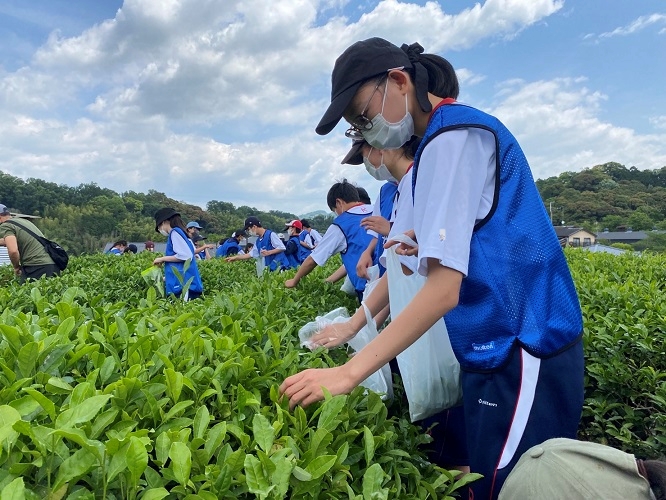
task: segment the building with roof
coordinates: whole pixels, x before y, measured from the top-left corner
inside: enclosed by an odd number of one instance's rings
[[[657,230],[649,231],[634,231],[629,228],[625,231],[611,231],[605,230],[597,234],[597,238],[600,240],[604,240],[610,243],[622,243],[631,244],[636,243],[647,238],[649,234],[662,234],[666,232]]]
[[[0,265],[4,265],[11,264],[11,262],[9,258],[7,248],[3,246],[0,246]]]
[[[570,246],[571,247],[588,247],[596,243],[597,236],[593,233],[589,232],[584,229],[579,227],[563,226],[554,226],[554,229],[562,247]]]

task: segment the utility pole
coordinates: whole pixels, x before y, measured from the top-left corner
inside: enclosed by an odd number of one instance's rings
[[[553,225],[552,207],[552,200],[549,204],[550,210],[550,217],[551,225]]]

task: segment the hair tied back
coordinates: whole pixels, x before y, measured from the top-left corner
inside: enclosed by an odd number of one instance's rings
[[[420,61],[420,54],[424,53],[424,48],[417,42],[410,45],[404,44],[401,46],[401,50],[403,50],[407,55],[411,63],[415,63]]]

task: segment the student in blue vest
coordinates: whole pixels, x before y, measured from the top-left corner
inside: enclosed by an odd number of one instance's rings
[[[583,404],[583,381],[582,316],[576,291],[564,255],[537,190],[527,161],[515,138],[498,119],[468,105],[457,103],[458,83],[454,69],[443,57],[424,53],[420,44],[397,46],[377,37],[352,44],[337,60],[332,75],[332,102],[315,131],[327,135],[343,117],[374,147],[381,149],[401,147],[413,134],[423,138],[412,169],[413,229],[410,233],[419,242],[416,251],[400,245],[399,252],[418,256],[418,272],[427,277],[424,287],[379,336],[343,366],[322,370],[307,370],[286,379],[280,388],[293,405],[305,406],[323,398],[322,386],[334,395],[346,393],[411,344],[444,315],[455,356],[460,363],[471,471],[485,476],[471,484],[475,500],[496,499],[504,481],[519,458],[528,448],[554,437],[575,438]],[[378,302],[366,301],[371,312],[376,314]]]
[[[309,220],[305,219],[300,219],[303,227],[303,231],[309,235],[309,242],[306,238],[305,242],[310,244],[310,249],[313,249],[321,240],[323,236],[314,228],[311,227]]]
[[[125,251],[129,243],[125,240],[120,240],[115,242],[114,242],[111,248],[105,252],[105,254],[116,255],[122,255]]]
[[[285,224],[288,236],[288,240],[285,246],[285,254],[289,262],[291,268],[295,269],[300,266],[307,256],[303,257],[303,252],[301,252],[301,247],[305,252],[305,248],[300,245],[301,242],[300,235],[302,231],[302,225],[300,220],[293,220]]]
[[[298,258],[300,263],[303,263],[307,257],[311,254],[312,250],[314,247],[314,242],[310,234],[304,227],[302,221],[298,220],[294,220],[289,223],[292,227],[294,227],[299,239],[298,252]]]
[[[200,297],[203,292],[203,285],[196,262],[194,245],[191,240],[187,237],[186,228],[179,213],[172,208],[166,207],[157,211],[155,215],[155,230],[167,238],[165,256],[154,258],[153,265],[164,265],[166,294],[181,297],[186,301]],[[184,287],[189,281],[189,285],[183,296]]]
[[[344,267],[355,289],[360,303],[367,280],[356,275],[356,265],[361,254],[367,247],[371,237],[361,226],[361,220],[372,213],[372,206],[360,202],[359,195],[357,188],[345,179],[340,182],[335,183],[330,189],[327,196],[327,203],[330,209],[335,212],[336,217],[316,247],[299,268],[294,278],[286,281],[284,285],[288,288],[294,288],[302,278],[306,276],[318,265],[324,265],[329,258],[337,253],[341,254]]]
[[[263,228],[259,219],[255,216],[251,216],[245,219],[244,229],[249,235],[258,237],[250,253],[236,255],[224,259],[228,262],[242,260],[246,260],[252,258],[263,258],[265,267],[272,271],[281,271],[289,268],[289,262],[284,254],[285,248],[284,244],[277,234],[269,229]]]
[[[363,253],[357,265],[357,274],[367,279],[367,268],[372,266],[372,262],[377,262],[383,251],[384,238],[388,235],[390,228],[389,222],[392,216],[394,201],[397,193],[399,180],[394,177],[384,163],[384,152],[370,147],[360,134],[356,134],[352,137],[353,141],[352,147],[343,160],[341,164],[359,165],[364,164],[366,170],[375,180],[384,181],[374,206],[373,214],[365,219],[362,224],[373,238],[368,247]],[[404,154],[405,149],[394,150],[387,150],[386,155]],[[380,264],[380,276],[384,274],[385,268]]]
[[[215,257],[227,257],[239,254],[241,249],[240,242],[242,238],[246,237],[246,233],[244,229],[239,229],[232,233],[231,237],[220,243],[216,251]]]
[[[192,241],[195,245],[195,249],[197,260],[204,260],[213,258],[210,251],[216,249],[216,245],[211,243],[205,243],[206,237],[200,234],[196,234],[192,239]]]

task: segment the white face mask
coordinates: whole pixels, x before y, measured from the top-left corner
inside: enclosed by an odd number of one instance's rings
[[[383,114],[388,88],[388,82],[387,80],[382,105],[382,110],[371,121],[373,127],[369,130],[363,130],[362,134],[365,140],[373,147],[377,149],[396,149],[402,147],[411,138],[414,133],[414,124],[413,119],[408,110],[408,99],[405,93],[405,106],[406,110],[405,115],[400,121],[393,123],[388,122],[384,117]]]
[[[168,237],[169,232],[162,228],[159,229],[160,234],[161,234],[166,237],[167,235]]]
[[[370,161],[368,157],[363,157],[363,161],[366,169],[369,174],[375,179],[379,181],[385,181],[398,182],[392,175],[386,166],[383,161],[383,152],[380,167],[375,167]]]

